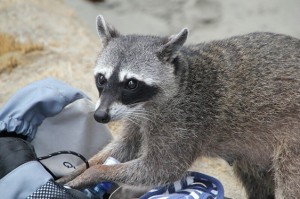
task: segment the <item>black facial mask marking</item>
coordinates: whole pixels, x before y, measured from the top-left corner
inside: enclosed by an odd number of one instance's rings
[[[122,89],[121,102],[126,105],[147,101],[154,97],[158,92],[159,91],[158,87],[152,86],[150,86],[145,83],[141,81],[138,82],[138,87],[133,90],[127,89]]]
[[[103,80],[104,75],[100,73],[96,75],[95,78],[95,82],[97,89],[99,93],[99,97],[100,96],[103,90],[105,85],[107,82],[106,78],[104,82],[104,78]]]
[[[127,105],[133,104],[150,100],[152,98],[158,93],[159,89],[158,87],[154,86],[147,85],[145,82],[136,80],[137,85],[134,89],[130,89],[128,88],[128,84],[131,79],[128,79],[123,82],[119,82],[118,73],[119,71],[115,70],[112,75],[105,83],[100,85],[98,80],[101,76],[101,74],[97,74],[95,77],[96,85],[99,93],[99,97],[102,93],[102,100],[105,101],[120,101],[122,104]]]

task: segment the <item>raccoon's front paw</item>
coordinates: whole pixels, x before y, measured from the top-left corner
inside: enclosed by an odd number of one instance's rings
[[[55,181],[58,183],[62,185],[63,185],[71,181],[78,176],[73,176],[72,174],[67,176],[62,177]]]
[[[95,166],[88,168],[84,173],[83,173],[77,177],[66,184],[66,186],[68,186],[72,188],[80,189],[84,188],[89,187],[98,183],[103,180],[104,180],[101,176],[99,169]]]
[[[56,181],[58,183],[63,185],[71,181],[81,174],[86,170],[85,167],[86,166],[80,166],[80,167],[68,175],[61,178]]]

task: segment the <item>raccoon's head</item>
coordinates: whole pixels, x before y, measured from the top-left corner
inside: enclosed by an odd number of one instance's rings
[[[186,40],[188,33],[187,29],[183,29],[180,33],[167,37],[146,36],[138,35],[121,35],[113,28],[107,24],[102,16],[97,16],[97,30],[103,45],[103,48],[97,59],[94,71],[96,85],[99,92],[99,98],[94,117],[99,122],[105,123],[124,118],[130,119],[130,116],[138,116],[143,117],[143,111],[147,104],[162,103],[173,97],[178,91],[178,82],[176,76],[179,68],[174,62],[178,55],[180,49]]]

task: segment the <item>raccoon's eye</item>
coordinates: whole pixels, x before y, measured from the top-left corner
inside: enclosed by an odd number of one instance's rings
[[[106,78],[105,77],[103,74],[99,74],[98,76],[97,74],[96,81],[97,86],[101,87],[102,86],[107,82]]]
[[[132,90],[137,88],[138,86],[138,81],[135,79],[131,79],[129,80],[128,80],[126,84],[126,88]]]

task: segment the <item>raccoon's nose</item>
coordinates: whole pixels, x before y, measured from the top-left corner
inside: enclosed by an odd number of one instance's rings
[[[108,123],[110,121],[110,117],[107,111],[101,111],[99,110],[94,113],[94,117],[97,122],[104,123]]]

